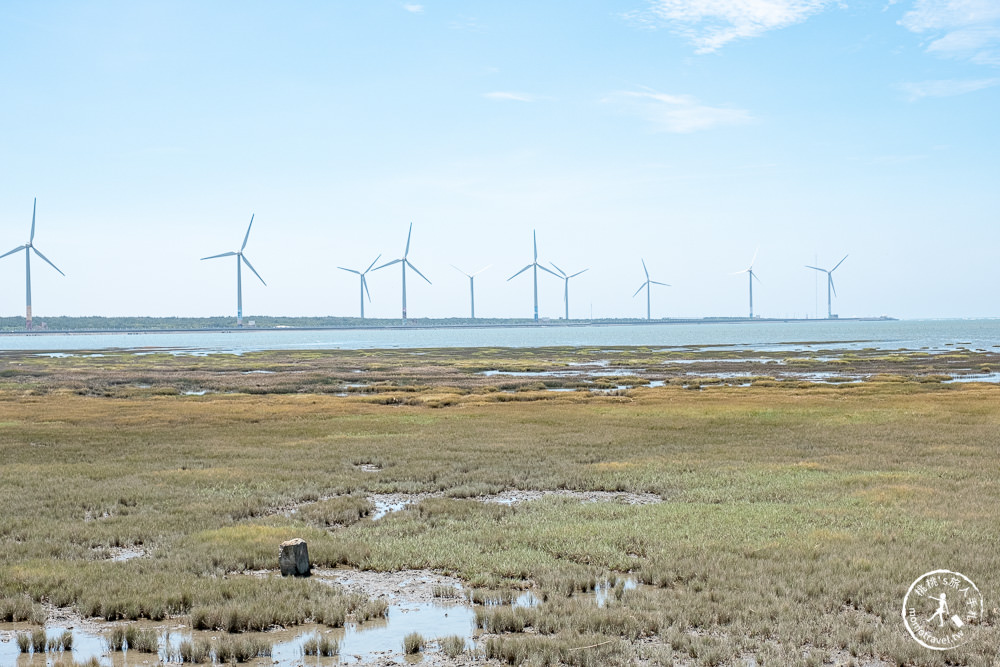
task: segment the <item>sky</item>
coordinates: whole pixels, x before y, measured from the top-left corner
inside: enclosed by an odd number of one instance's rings
[[[645,317],[643,259],[653,280],[652,317],[746,316],[750,261],[755,271],[754,314],[765,317],[821,317],[826,315],[826,276],[805,267],[836,265],[834,314],[909,318],[998,317],[1000,164],[1000,0],[588,0],[537,2],[330,0],[319,2],[4,1],[0,15],[0,254],[28,241],[34,197],[38,199],[35,246],[67,276],[32,258],[34,317],[62,315],[236,316],[234,258],[199,258],[238,249],[254,214],[246,255],[268,286],[244,271],[243,295],[245,315],[358,315],[359,280],[337,266],[359,269],[401,257],[413,222],[409,259],[433,284],[407,273],[409,318],[468,316],[470,283],[461,273],[490,267],[476,278],[476,315],[483,317],[531,317],[532,272],[506,280],[532,260],[532,231],[537,232],[539,262],[581,275],[570,281],[570,317]],[[369,317],[399,317],[401,307],[399,264],[369,274]],[[20,253],[0,259],[0,316],[24,314],[24,259]],[[562,279],[539,275],[539,316],[564,316]]]

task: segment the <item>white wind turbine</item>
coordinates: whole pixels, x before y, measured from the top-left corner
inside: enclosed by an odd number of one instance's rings
[[[744,270],[733,272],[733,275],[738,275],[744,273],[748,273],[749,289],[749,318],[753,320],[753,280],[760,282],[756,274],[753,270],[753,265],[759,250],[759,246],[755,251],[755,252],[751,262],[748,268]]]
[[[828,319],[832,319],[832,306],[831,289],[834,296],[836,292],[832,276],[832,273],[847,259],[848,255],[845,255],[845,257],[833,267],[833,269],[828,270],[813,266],[807,265],[805,267],[822,272],[827,274],[828,281]]]
[[[406,267],[408,266],[429,284],[433,284],[408,260],[408,254],[412,232],[413,223],[411,222],[409,228],[406,246],[403,257],[398,259],[393,260],[376,268],[378,270],[398,263],[402,263],[402,321],[405,326],[407,319],[406,290]]]
[[[533,268],[534,288],[534,313],[533,320],[538,321],[538,268],[554,276],[559,277],[559,275],[542,265],[538,264],[537,259],[538,255],[537,250],[537,237],[533,229],[533,250],[534,248],[533,262],[526,266],[509,278],[507,280],[508,282],[530,268]]]
[[[32,252],[51,266],[64,277],[66,275],[49,260],[33,245],[33,241],[35,233],[35,218],[37,199],[36,197],[33,204],[32,222],[29,240],[26,244],[17,247],[0,256],[1,258],[23,250],[25,251],[26,271],[26,329],[31,331],[32,327],[31,277],[30,268],[30,258]]]
[[[485,267],[474,273],[470,274],[466,273],[461,269],[454,265],[450,265],[464,275],[469,278],[470,288],[470,299],[471,313],[470,318],[475,320],[474,282],[474,278],[489,268],[490,266]]]
[[[589,270],[589,268],[586,268],[571,275],[567,275],[564,271],[552,262],[549,263],[559,272],[564,280],[564,293],[565,315],[565,320],[569,321],[568,287],[570,279],[576,277]]]
[[[641,259],[646,278],[646,280],[636,291],[633,295],[633,298],[639,294],[644,288],[647,290],[647,320],[651,320],[650,294],[652,285],[671,286],[668,284],[651,280],[649,276],[648,270],[644,262],[644,259]]]
[[[369,292],[365,276],[370,271],[371,271],[374,264],[380,259],[381,255],[380,253],[369,266],[369,267],[362,272],[357,270],[338,266],[339,269],[359,275],[360,279],[360,318],[364,320],[364,303],[365,295],[367,294],[369,302],[371,302],[370,292]]]
[[[243,243],[239,251],[233,251],[202,258],[202,261],[217,258],[231,256],[236,256],[237,270],[237,326],[242,328],[243,324],[242,293],[242,287],[241,268],[243,263],[253,272],[266,287],[266,283],[256,271],[243,252],[247,244],[254,217],[252,214]]]

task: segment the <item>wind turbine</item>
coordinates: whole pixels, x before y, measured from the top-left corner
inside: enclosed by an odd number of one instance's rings
[[[558,278],[560,276],[543,265],[538,264],[537,259],[537,240],[535,231],[533,229],[533,236],[534,258],[532,263],[526,266],[509,278],[508,282],[530,268],[533,268],[534,288],[534,320],[538,321],[538,286],[537,279],[538,275],[537,273],[539,268]]]
[[[247,231],[240,250],[236,252],[228,252],[212,256],[202,258],[202,261],[217,258],[231,256],[237,256],[237,326],[242,328],[243,324],[242,293],[242,288],[241,269],[243,262],[266,287],[266,283],[256,271],[243,252],[247,244],[254,217],[252,214]]]
[[[646,276],[646,280],[637,290],[633,295],[633,298],[641,292],[644,287],[647,291],[647,320],[651,319],[650,299],[651,285],[671,286],[668,284],[651,280],[648,271],[643,258],[642,261],[643,268]]]
[[[429,284],[433,284],[408,260],[408,254],[412,232],[413,223],[411,222],[409,228],[406,247],[402,258],[393,260],[376,268],[378,270],[398,263],[402,263],[402,321],[405,326],[407,320],[406,297],[406,267],[408,266]]]
[[[565,314],[565,320],[569,321],[568,291],[569,280],[589,270],[589,268],[580,271],[571,275],[567,275],[565,272],[552,262],[550,262],[555,269],[559,272],[564,280],[564,292]]]
[[[339,269],[359,275],[360,279],[360,315],[361,319],[364,319],[364,299],[367,292],[369,302],[371,302],[370,291],[369,293],[365,276],[371,270],[374,264],[380,259],[381,255],[380,253],[364,272],[356,270],[338,266]]]
[[[834,296],[836,292],[832,277],[832,273],[845,261],[848,256],[847,254],[843,259],[835,265],[833,269],[828,270],[813,266],[807,265],[805,267],[815,270],[826,273],[828,280],[828,319],[832,319],[832,306],[831,289]]]
[[[749,267],[747,269],[735,272],[731,275],[736,275],[744,273],[748,273],[749,287],[749,318],[753,320],[753,280],[760,282],[756,274],[753,270],[753,265],[759,250],[759,246],[755,252]]]
[[[463,271],[454,265],[450,265],[461,273],[469,278],[470,284],[471,319],[475,319],[474,285],[474,277],[485,271],[489,266],[483,268],[472,274],[468,274]]]
[[[37,202],[36,197],[33,204],[32,222],[29,240],[26,244],[17,247],[0,256],[1,258],[23,250],[25,251],[26,271],[26,329],[31,331],[32,327],[31,279],[30,268],[30,258],[32,251],[62,275],[66,275],[49,260],[33,245],[33,241],[35,233],[35,217]]]

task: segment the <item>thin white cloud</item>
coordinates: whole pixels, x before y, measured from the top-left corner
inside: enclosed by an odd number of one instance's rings
[[[916,101],[929,97],[949,97],[968,93],[992,87],[1000,84],[1000,78],[993,78],[989,79],[965,80],[932,80],[920,82],[908,82],[899,84],[898,88],[907,95],[910,101]]]
[[[413,13],[424,13],[424,6],[420,4],[414,4],[408,3],[403,5],[403,8],[407,11]]]
[[[752,121],[752,115],[746,110],[723,107],[714,107],[701,104],[694,96],[665,94],[652,91],[626,91],[614,93],[605,98],[604,102],[617,105],[627,112],[642,117],[652,124],[658,131],[684,134],[717,127],[743,124]]]
[[[769,31],[783,28],[802,22],[825,9],[828,5],[837,4],[839,0],[649,0],[649,10],[629,13],[626,17],[642,27],[652,27],[664,23],[672,30],[688,39],[695,45],[697,53],[710,53],[735,40],[760,36]]]
[[[942,56],[967,59],[982,64],[1000,65],[1000,3],[995,0],[916,0],[911,10],[905,13],[899,23],[916,34],[928,34],[931,38],[926,51]]]
[[[482,96],[488,99],[509,101],[530,102],[534,101],[535,97],[525,93],[505,91],[495,91],[486,93]]]

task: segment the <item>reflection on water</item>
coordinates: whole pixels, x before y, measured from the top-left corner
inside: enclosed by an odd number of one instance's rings
[[[307,663],[313,665],[332,665],[344,662],[368,661],[377,656],[402,653],[403,637],[412,632],[420,633],[427,641],[457,635],[473,643],[475,630],[475,615],[471,606],[463,603],[434,603],[393,604],[388,610],[386,618],[334,629],[323,626],[305,626],[258,635],[272,644],[272,655],[251,664],[291,667]],[[176,649],[182,641],[196,638],[209,639],[223,637],[226,633],[193,631],[183,626],[143,623],[144,627],[156,628],[160,634],[159,655],[124,652],[111,653],[102,633],[73,628],[72,659],[81,663],[96,657],[104,667],[128,667],[167,661],[170,647]],[[32,631],[30,626],[20,624],[9,630],[0,630],[0,667],[22,667],[50,665],[60,658],[70,658],[69,652],[48,652],[44,654],[20,654],[16,640],[16,633]],[[303,657],[303,645],[308,639],[323,636],[338,641],[340,658]],[[59,637],[68,628],[54,626],[46,628],[47,638]]]

